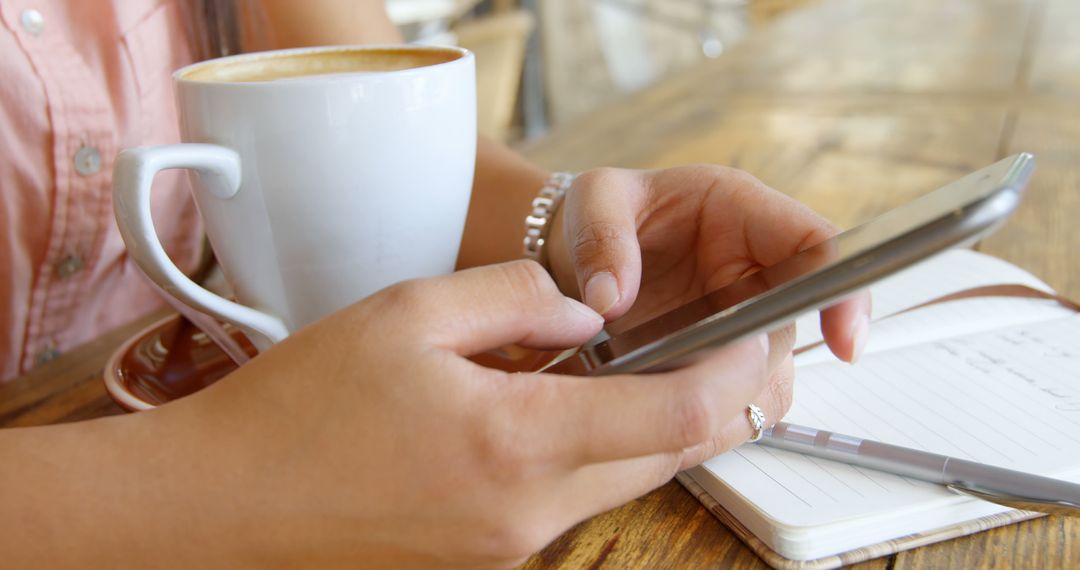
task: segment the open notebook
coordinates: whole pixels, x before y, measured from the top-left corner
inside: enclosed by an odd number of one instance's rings
[[[1023,285],[1033,290],[1051,292],[1046,284],[1004,261],[966,250],[947,251],[874,286],[874,324],[865,354],[856,366],[838,362],[821,345],[797,355],[794,403],[785,421],[1001,466],[1080,482],[1080,341],[1080,314],[1055,300],[1009,296],[973,297],[904,310],[952,293],[1001,284]],[[826,569],[1036,516],[952,493],[937,485],[748,443],[679,475],[680,480],[774,567]],[[820,341],[815,314],[800,319],[797,346],[813,346]]]

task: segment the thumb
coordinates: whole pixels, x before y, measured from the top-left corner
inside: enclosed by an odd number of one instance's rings
[[[523,260],[469,269],[445,276],[408,282],[389,289],[387,297],[403,312],[414,317],[408,320],[415,329],[411,334],[433,345],[464,355],[471,355],[510,344],[541,349],[562,349],[581,344],[597,334],[603,325],[602,318],[583,304],[562,295],[545,270],[535,262]]]
[[[632,305],[637,295],[641,276],[641,256],[637,237],[636,214],[641,208],[639,197],[644,193],[632,191],[643,183],[635,172],[613,169],[600,169],[583,174],[577,178],[563,206],[565,225],[563,229],[571,262],[582,299],[589,307],[609,320],[622,316]]]

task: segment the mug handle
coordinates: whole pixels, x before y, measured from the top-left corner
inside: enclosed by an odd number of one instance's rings
[[[219,199],[228,200],[238,192],[241,179],[240,156],[233,150],[219,145],[195,143],[181,143],[129,149],[121,152],[115,161],[113,173],[114,210],[121,235],[130,254],[145,274],[167,293],[191,307],[263,337],[251,339],[261,351],[289,336],[288,330],[280,318],[231,301],[211,292],[193,281],[172,262],[158,238],[152,218],[150,194],[153,178],[160,170],[186,168],[198,171],[208,191]]]

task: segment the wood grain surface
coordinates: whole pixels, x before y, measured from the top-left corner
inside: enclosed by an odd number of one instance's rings
[[[721,57],[656,85],[523,149],[530,157],[553,169],[582,170],[602,164],[653,169],[699,161],[737,166],[810,205],[845,228],[853,225],[1016,151],[1035,152],[1038,168],[1022,207],[1006,227],[980,245],[980,249],[1027,268],[1070,298],[1080,298],[1080,265],[1072,261],[1070,252],[1080,252],[1080,116],[1080,2],[1069,0],[827,0],[791,13]],[[675,482],[633,502],[578,525],[528,562],[524,568],[762,568],[767,567]],[[859,569],[948,568],[1080,568],[1080,522],[1049,516],[856,565]]]
[[[1080,193],[1080,2],[1065,0],[827,0],[790,12],[724,55],[564,127],[522,151],[551,169],[580,170],[602,165],[653,168],[695,162],[729,164],[748,170],[773,186],[804,201],[846,228],[1015,151],[1035,152],[1038,169],[1022,208],[1005,228],[980,247],[1030,270],[1070,298],[1080,299],[1080,273],[1069,255],[1080,250]],[[576,526],[528,561],[524,568],[762,568],[766,565],[674,481],[641,498]],[[162,315],[155,315],[105,336],[0,388],[0,426],[38,425],[120,413],[103,392],[101,370],[110,353],[129,336]],[[858,564],[859,569],[956,568],[1076,568],[1080,563],[1080,521],[1051,516]]]

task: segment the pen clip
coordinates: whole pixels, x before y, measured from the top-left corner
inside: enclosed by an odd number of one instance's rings
[[[1080,517],[1080,505],[1064,500],[1055,501],[1016,496],[984,489],[971,485],[961,486],[957,484],[949,484],[945,486],[954,492],[1009,507],[1027,511],[1031,511],[1064,516]]]

